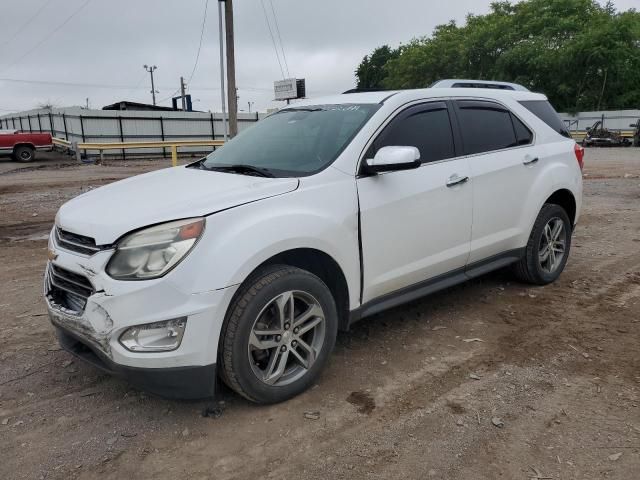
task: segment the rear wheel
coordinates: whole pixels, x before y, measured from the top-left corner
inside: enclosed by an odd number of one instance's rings
[[[566,264],[570,251],[572,226],[566,211],[560,206],[553,204],[545,204],[538,215],[527,244],[524,257],[514,266],[514,272],[521,281],[532,284],[543,285],[553,282],[560,276]]]
[[[249,400],[259,403],[274,403],[286,400],[304,391],[312,385],[327,362],[334,345],[337,332],[337,312],[334,299],[326,285],[317,277],[309,272],[296,268],[282,265],[269,268],[252,277],[237,295],[230,308],[221,336],[220,363],[223,380],[235,391]]]
[[[15,160],[19,162],[23,162],[25,163],[33,161],[35,157],[35,152],[33,148],[25,145],[22,145],[15,148],[13,154]]]

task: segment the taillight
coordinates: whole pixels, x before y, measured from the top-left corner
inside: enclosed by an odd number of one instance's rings
[[[581,170],[583,169],[584,165],[584,159],[585,151],[584,147],[581,146],[576,143],[574,146],[574,152],[578,163]]]

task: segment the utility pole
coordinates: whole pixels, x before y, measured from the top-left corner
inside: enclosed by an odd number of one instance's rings
[[[234,32],[233,7],[233,0],[225,0],[226,51],[227,69],[227,90],[229,114],[229,133],[232,138],[238,133],[237,120],[238,107],[237,104],[237,94],[235,74]]]
[[[181,98],[182,102],[182,112],[186,111],[186,85],[184,81],[184,77],[180,77]]]
[[[154,65],[153,66],[149,66],[145,64],[144,67],[145,70],[150,73],[151,79],[151,90],[153,102],[154,107],[156,104],[156,93],[154,81],[154,72],[158,67]]]
[[[223,123],[223,129],[224,141],[226,142],[228,138],[228,131],[226,113],[225,83],[224,51],[224,32],[223,19],[222,0],[218,0],[219,29],[220,60],[220,73],[221,95],[221,100]]]

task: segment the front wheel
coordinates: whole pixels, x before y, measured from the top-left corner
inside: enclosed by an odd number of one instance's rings
[[[301,393],[312,385],[327,362],[336,340],[338,320],[335,302],[328,287],[316,276],[306,271],[293,267],[280,265],[269,268],[255,275],[243,285],[231,305],[221,334],[219,363],[223,380],[235,391],[249,400],[264,404],[281,402]]]
[[[572,226],[566,211],[558,205],[552,204],[545,204],[541,210],[535,222],[526,247],[524,257],[514,265],[514,271],[519,280],[528,283],[539,285],[544,285],[554,282],[561,274],[568,259],[571,243]]]

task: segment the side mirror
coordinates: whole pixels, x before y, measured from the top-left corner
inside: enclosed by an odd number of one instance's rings
[[[374,174],[378,173],[413,169],[417,168],[421,165],[420,156],[420,152],[418,148],[410,146],[388,146],[379,149],[373,159],[366,159],[364,166],[365,173],[369,173]]]

